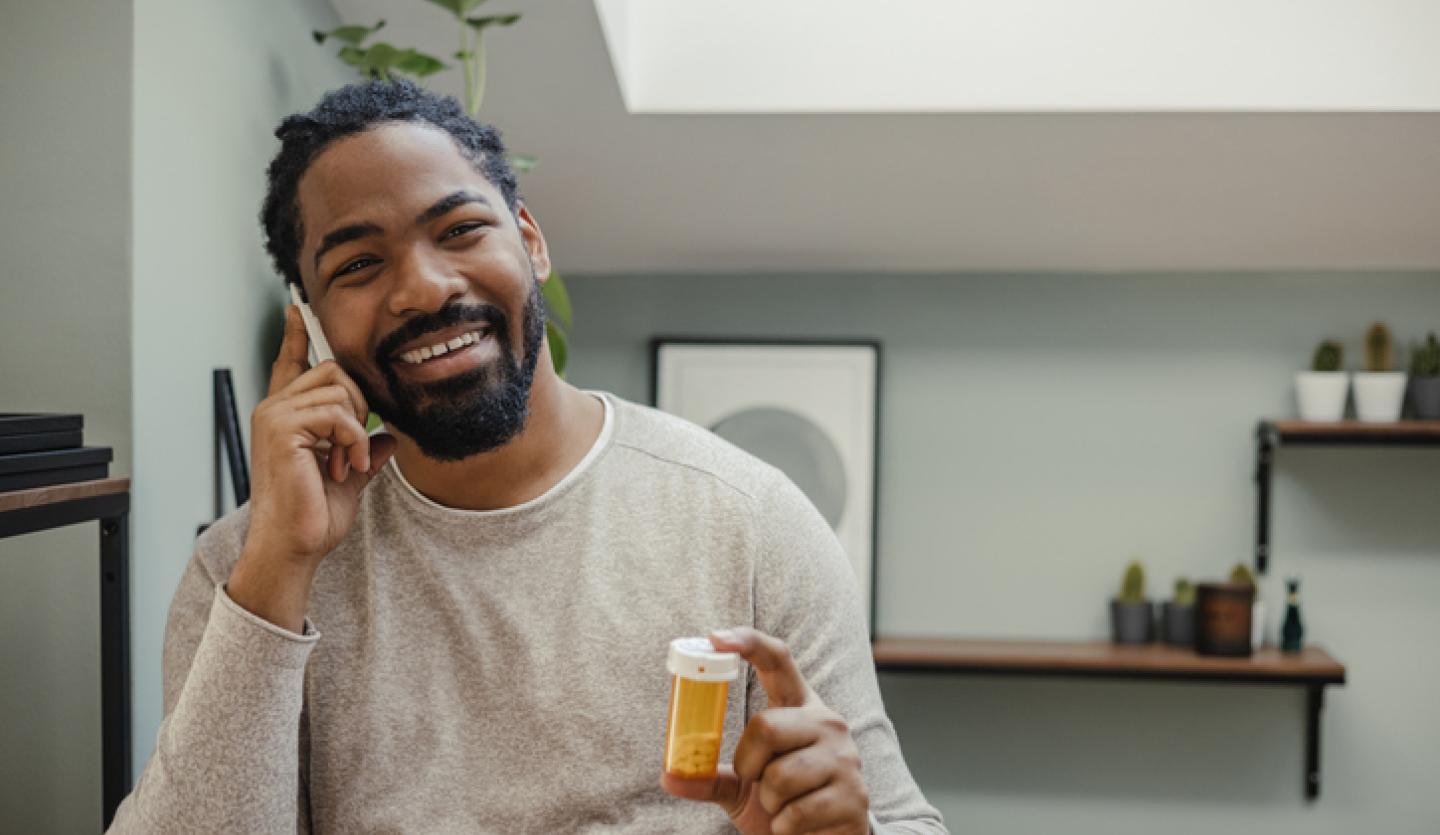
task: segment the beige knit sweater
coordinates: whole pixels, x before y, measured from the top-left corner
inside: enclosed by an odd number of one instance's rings
[[[881,703],[858,595],[841,547],[820,515],[784,475],[696,426],[607,394],[605,427],[591,452],[561,483],[529,503],[497,511],[461,511],[434,504],[413,490],[393,464],[367,487],[353,530],[321,566],[311,594],[305,635],[292,634],[241,609],[223,591],[248,529],[244,507],[203,534],[172,601],[163,649],[164,719],[151,760],[117,813],[112,833],[579,833],[719,833],[734,831],[719,807],[671,798],[658,787],[669,683],[664,660],[669,639],[748,624],[787,641],[811,687],[849,722],[860,752],[877,832],[942,833],[944,825],[912,781]],[[732,687],[722,756],[728,759],[748,718],[766,705],[753,673]]]

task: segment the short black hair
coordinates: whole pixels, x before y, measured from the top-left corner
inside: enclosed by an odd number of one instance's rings
[[[267,169],[268,185],[260,216],[266,246],[275,266],[287,283],[301,284],[298,260],[303,233],[298,202],[298,183],[316,156],[332,142],[383,123],[396,121],[429,124],[450,134],[461,152],[501,193],[513,213],[520,199],[516,177],[506,157],[499,131],[469,117],[455,98],[431,93],[407,79],[354,83],[328,92],[310,112],[293,114],[284,119],[274,133],[283,144]]]

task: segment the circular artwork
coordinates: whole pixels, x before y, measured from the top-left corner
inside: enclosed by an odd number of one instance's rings
[[[844,512],[848,491],[845,468],[838,448],[819,426],[809,419],[792,411],[773,407],[760,407],[743,410],[725,417],[709,428],[716,434],[784,472],[812,502],[833,529],[837,529]]]

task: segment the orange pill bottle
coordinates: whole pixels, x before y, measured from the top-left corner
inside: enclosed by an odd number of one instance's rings
[[[716,774],[723,734],[730,682],[738,676],[740,660],[736,653],[716,651],[706,638],[679,638],[670,643],[667,667],[673,677],[664,758],[664,772],[686,779],[704,779]]]

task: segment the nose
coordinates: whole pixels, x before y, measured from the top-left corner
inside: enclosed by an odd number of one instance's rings
[[[393,272],[394,278],[387,300],[390,314],[401,318],[416,313],[434,313],[450,302],[463,296],[467,287],[466,280],[448,269],[442,260],[427,257],[423,252],[411,252],[396,265]]]

